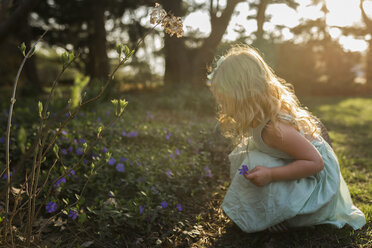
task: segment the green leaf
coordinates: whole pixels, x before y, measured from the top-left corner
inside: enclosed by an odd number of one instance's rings
[[[99,137],[104,127],[104,125],[102,125],[98,128],[97,137]]]
[[[59,148],[57,144],[54,144],[53,151],[55,154],[58,159],[59,157]]]
[[[22,126],[21,126],[18,133],[18,144],[22,153],[23,154],[24,154],[26,149],[27,135],[25,128]]]
[[[124,50],[125,48],[124,53],[126,57],[131,57],[128,55],[132,52],[131,51],[127,45],[125,45]]]
[[[83,213],[79,214],[79,221],[78,219],[79,223],[83,224],[81,223],[84,223],[86,220],[86,213]]]
[[[25,55],[25,51],[26,47],[24,42],[23,41],[19,47],[19,48],[22,53],[24,57]]]
[[[117,52],[120,57],[123,52],[123,45],[121,44],[117,44],[116,49]]]
[[[83,145],[83,151],[86,152],[88,146],[87,143],[83,143],[82,147]]]
[[[36,50],[35,46],[33,47],[32,47],[30,52],[27,58],[31,58],[34,54]]]
[[[39,117],[42,118],[42,116],[43,106],[41,101],[38,102]]]
[[[74,52],[72,52],[68,54],[68,61],[69,63],[73,61],[71,60],[73,60],[75,56],[74,57]]]

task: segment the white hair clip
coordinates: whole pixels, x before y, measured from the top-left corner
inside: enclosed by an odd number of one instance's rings
[[[212,80],[214,74],[216,70],[217,70],[224,59],[226,57],[222,56],[221,56],[218,61],[217,60],[216,66],[212,71],[210,74],[208,74],[207,78],[210,80]]]

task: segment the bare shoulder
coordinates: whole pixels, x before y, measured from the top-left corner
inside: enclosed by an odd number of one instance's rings
[[[273,122],[269,122],[263,130],[262,133],[262,137],[265,143],[270,146],[277,148],[277,147],[282,145],[284,141],[285,142],[289,140],[294,136],[296,136],[301,135],[297,129],[287,122],[279,121],[277,124],[277,128],[274,128]]]
[[[278,149],[290,155],[295,159],[318,160],[321,158],[318,152],[308,139],[303,136],[297,129],[287,122],[280,121],[276,124],[278,128],[274,128],[274,126],[270,121],[267,125],[262,132],[262,138],[267,145],[274,148]]]

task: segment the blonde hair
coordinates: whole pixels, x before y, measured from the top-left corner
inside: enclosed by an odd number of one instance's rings
[[[226,136],[241,139],[251,135],[252,122],[255,120],[259,123],[264,122],[266,118],[270,118],[274,128],[277,129],[278,117],[279,112],[289,114],[293,117],[293,121],[289,122],[298,130],[302,130],[306,134],[310,135],[314,138],[320,134],[320,131],[315,120],[309,111],[301,107],[299,102],[293,91],[292,86],[274,74],[272,70],[265,62],[256,50],[246,45],[236,46],[229,50],[212,74],[211,85],[211,90],[216,100],[220,107],[219,120],[222,130]]]

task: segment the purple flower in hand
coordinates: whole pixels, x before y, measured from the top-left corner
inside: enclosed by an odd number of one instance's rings
[[[247,174],[246,173],[248,172],[248,168],[247,165],[242,165],[242,168],[237,170],[241,171],[238,173],[241,175]]]
[[[46,211],[49,213],[55,212],[57,208],[57,204],[54,202],[48,202],[46,205]]]
[[[74,221],[78,216],[78,212],[73,210],[69,210],[69,212],[68,217],[73,219]]]

